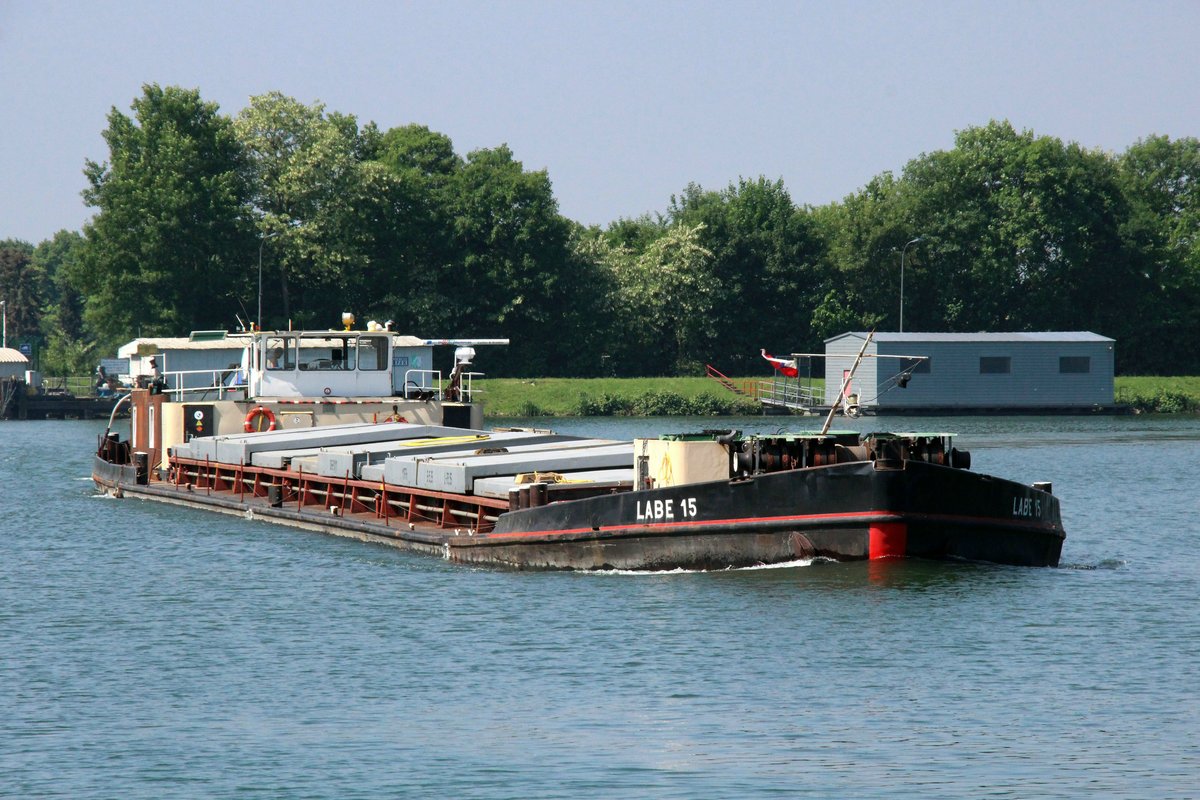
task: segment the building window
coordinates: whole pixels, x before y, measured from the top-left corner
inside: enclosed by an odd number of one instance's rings
[[[1061,356],[1059,362],[1059,372],[1062,374],[1086,374],[1090,373],[1090,357],[1086,356]]]
[[[912,374],[927,374],[931,373],[931,358],[918,359],[912,358],[904,358],[902,361],[902,371],[909,372]]]
[[[1011,357],[1005,356],[981,356],[979,364],[979,370],[980,374],[1007,374],[1011,373]]]

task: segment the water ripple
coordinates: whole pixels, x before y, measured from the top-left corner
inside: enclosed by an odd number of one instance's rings
[[[96,423],[0,423],[0,750],[1,796],[78,798],[637,797],[1193,797],[1200,764],[1200,713],[1193,689],[1200,648],[1196,506],[1200,426],[1107,419],[1089,442],[1087,421],[1067,420],[1071,443],[984,446],[989,472],[1051,476],[1064,507],[1068,538],[1061,570],[906,561],[847,564],[797,562],[781,568],[604,576],[463,568],[437,559],[256,522],[136,501],[97,501],[85,482]],[[997,442],[1018,438],[1034,423],[984,420],[968,433]]]

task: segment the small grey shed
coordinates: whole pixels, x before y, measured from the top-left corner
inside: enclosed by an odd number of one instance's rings
[[[861,406],[879,411],[930,410],[1072,410],[1111,406],[1114,398],[1114,340],[1091,332],[965,333],[877,332],[866,350],[866,354],[845,394],[856,395]],[[840,386],[867,334],[863,332],[848,332],[825,340],[825,401],[829,404],[837,403]],[[898,386],[905,371],[912,371],[906,389]]]

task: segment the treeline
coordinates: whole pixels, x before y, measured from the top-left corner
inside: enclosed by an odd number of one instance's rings
[[[479,366],[493,376],[619,376],[697,373],[708,362],[733,375],[761,371],[760,347],[779,352],[820,351],[823,338],[851,329],[897,329],[903,252],[905,331],[1091,330],[1117,339],[1117,369],[1124,374],[1200,374],[1200,192],[1200,141],[1148,136],[1117,156],[995,122],[958,132],[953,149],[919,155],[898,175],[885,173],[842,201],[819,207],[796,206],[781,180],[742,179],[717,192],[689,185],[659,214],[586,228],[560,215],[547,172],[526,170],[505,145],[458,155],[447,136],[416,124],[388,130],[275,93],[258,96],[232,118],[191,90],[147,85],[127,115],[113,108],[105,132],[108,160],[86,163],[84,199],[97,213],[81,233],[64,231],[37,245],[11,240],[0,242],[0,289],[8,307],[9,340],[37,336],[46,372],[83,373],[133,335],[177,335],[257,321],[260,273],[264,327],[333,327],[345,310],[422,336],[509,337],[511,347],[481,349]]]

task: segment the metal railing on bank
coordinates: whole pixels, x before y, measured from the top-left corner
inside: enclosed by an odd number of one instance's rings
[[[824,381],[806,377],[793,377],[777,376],[771,379],[734,379],[725,375],[711,365],[706,365],[706,376],[716,382],[729,391],[756,401],[766,406],[796,410],[807,410],[824,405]]]

